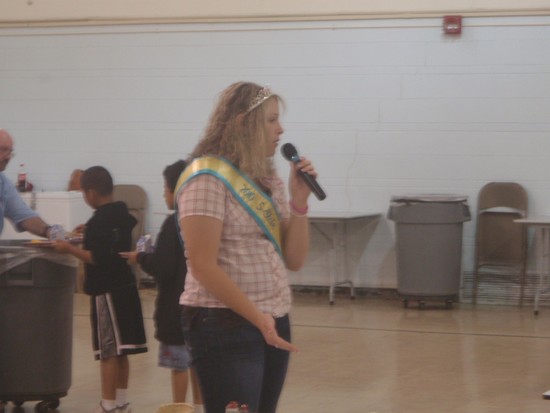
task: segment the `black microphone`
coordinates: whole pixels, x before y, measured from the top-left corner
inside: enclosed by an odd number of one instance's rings
[[[298,170],[298,172],[301,177],[306,183],[311,190],[319,200],[323,200],[326,198],[326,194],[316,181],[315,177],[305,172]],[[301,160],[294,145],[290,143],[285,143],[281,148],[281,152],[284,158],[295,163],[297,163]]]

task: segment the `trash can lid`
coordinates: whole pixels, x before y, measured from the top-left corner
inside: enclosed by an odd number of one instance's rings
[[[464,195],[450,194],[412,194],[408,195],[392,196],[391,198],[391,202],[435,202],[439,203],[452,202],[466,202],[468,197]]]

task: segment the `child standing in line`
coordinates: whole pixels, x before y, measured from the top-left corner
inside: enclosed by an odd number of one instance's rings
[[[113,181],[109,172],[102,166],[94,166],[84,171],[81,178],[81,185],[85,202],[96,211],[86,224],[82,249],[65,241],[56,241],[54,248],[57,252],[68,253],[83,261],[85,266],[84,292],[91,296],[91,315],[94,356],[100,363],[102,398],[95,413],[130,413],[131,409],[126,397],[129,377],[129,366],[128,355],[146,352],[147,350],[141,305],[134,274],[125,259],[121,258],[119,253],[131,249],[131,232],[137,221],[129,213],[125,204],[113,201]]]
[[[184,342],[183,331],[181,327],[181,307],[179,303],[179,298],[184,289],[184,285],[187,269],[183,245],[179,237],[175,214],[171,214],[165,220],[158,235],[154,252],[124,252],[120,255],[126,258],[130,264],[139,264],[144,271],[153,276],[157,284],[158,292],[154,319],[156,328],[155,337],[160,341],[159,352],[159,366],[172,369],[172,394],[174,403],[186,402],[188,383],[190,378],[196,413],[203,413],[202,400],[196,377],[193,370],[189,368],[190,357]],[[164,198],[167,206],[170,210],[174,210],[174,192],[179,177],[187,165],[185,161],[180,160],[164,168],[163,172],[164,182]]]

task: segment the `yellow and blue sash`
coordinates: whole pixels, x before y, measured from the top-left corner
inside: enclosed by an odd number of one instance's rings
[[[268,238],[273,244],[278,253],[282,256],[279,216],[277,211],[270,197],[245,175],[224,158],[219,157],[205,156],[194,160],[182,173],[179,178],[176,187],[176,195],[175,200],[181,190],[193,177],[203,174],[209,174],[214,176],[221,180],[239,202],[249,213],[264,232]]]

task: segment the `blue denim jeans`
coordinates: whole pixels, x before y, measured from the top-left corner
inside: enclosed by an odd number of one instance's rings
[[[267,345],[260,331],[246,320],[229,309],[202,308],[186,307],[183,312],[182,321],[185,339],[191,354],[191,364],[195,369],[202,392],[206,413],[224,413],[226,405],[231,401],[248,404],[250,413],[275,413],[288,368],[289,352]],[[275,320],[278,334],[286,340],[290,341],[290,324],[288,315]]]

